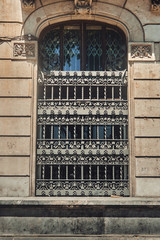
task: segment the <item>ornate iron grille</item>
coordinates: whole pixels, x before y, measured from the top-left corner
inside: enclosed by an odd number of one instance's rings
[[[115,72],[53,72],[49,75],[41,76],[38,81],[38,115],[37,146],[37,168],[36,195],[51,196],[108,196],[112,195],[129,196],[128,169],[129,160],[128,155],[128,116],[127,93],[127,78],[126,71],[121,72],[117,71]]]

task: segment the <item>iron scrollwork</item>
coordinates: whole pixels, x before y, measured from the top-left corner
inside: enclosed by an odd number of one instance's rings
[[[129,196],[128,167],[129,162],[128,143],[128,115],[127,92],[127,71],[122,72],[52,72],[48,75],[42,72],[39,74],[38,85],[39,85],[38,92],[39,97],[38,102],[38,107],[37,154],[37,169],[36,194],[44,196],[108,196],[112,195]]]

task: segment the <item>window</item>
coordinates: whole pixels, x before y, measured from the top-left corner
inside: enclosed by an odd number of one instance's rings
[[[98,23],[93,25],[88,23],[83,22],[80,23],[61,25],[51,29],[41,38],[40,43],[39,51],[40,59],[40,66],[42,71],[48,73],[51,71],[78,71],[82,70],[87,71],[109,71],[122,70],[126,69],[126,47],[125,38],[122,32],[115,28],[104,25]]]
[[[96,24],[84,22],[69,24],[64,24],[53,28],[46,32],[40,40],[39,44],[40,70],[44,77],[39,79],[38,90],[38,108],[37,131],[37,165],[36,194],[46,196],[105,196],[116,195],[129,196],[128,177],[128,118],[127,95],[126,52],[126,43],[123,34],[118,30],[107,25],[98,23]]]

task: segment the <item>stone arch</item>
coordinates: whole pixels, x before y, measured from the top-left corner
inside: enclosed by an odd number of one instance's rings
[[[93,3],[92,10],[91,14],[85,15],[75,15],[73,2],[67,1],[68,2],[57,2],[46,5],[37,9],[29,15],[24,24],[22,30],[25,34],[31,34],[38,38],[42,30],[46,27],[55,23],[73,20],[89,20],[105,22],[118,27],[122,29],[127,36],[128,41],[144,41],[144,33],[143,28],[139,20],[133,13],[128,10],[124,8],[107,3],[97,2]]]

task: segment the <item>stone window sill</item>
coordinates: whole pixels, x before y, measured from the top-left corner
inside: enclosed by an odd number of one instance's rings
[[[133,206],[160,206],[160,198],[154,197],[156,198],[140,197],[112,197],[108,198],[102,197],[91,197],[93,198],[87,197],[76,197],[72,198],[66,197],[53,197],[55,198],[47,197],[0,197],[0,205],[13,206],[25,206],[23,205],[32,206],[83,206]]]

